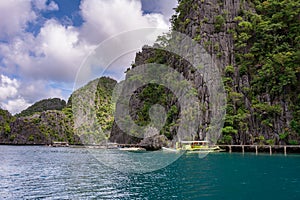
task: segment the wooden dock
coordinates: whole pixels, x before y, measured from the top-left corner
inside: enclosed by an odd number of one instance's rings
[[[271,155],[274,153],[282,153],[285,155],[287,155],[289,153],[300,153],[300,145],[216,145],[223,149],[226,149],[229,153],[236,152],[243,152],[241,153],[250,152],[255,152],[256,154],[256,155],[260,152],[268,153]]]
[[[268,153],[271,155],[274,153],[281,153],[285,155],[289,154],[290,153],[296,153],[300,154],[300,145],[260,145],[256,144],[258,145],[216,145],[230,153],[235,152],[240,152],[244,154],[246,152],[255,152],[256,155],[260,153]],[[112,142],[113,146],[106,146],[92,145],[88,145],[88,147],[93,148],[106,148],[104,149],[111,148],[115,148],[134,147],[138,147],[145,148],[139,144],[123,144],[113,143]]]

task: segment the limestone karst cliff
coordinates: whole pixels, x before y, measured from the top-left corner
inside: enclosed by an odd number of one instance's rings
[[[237,0],[180,0],[175,14],[171,19],[172,31],[186,35],[203,48],[220,72],[226,95],[226,114],[221,128],[222,135],[218,139],[218,143],[237,144],[299,144],[300,140],[300,25],[300,2],[291,0],[257,0],[253,1]],[[115,105],[112,99],[112,92],[117,82],[109,78],[99,78],[74,92],[65,106],[64,101],[58,100],[58,104],[53,107],[42,103],[42,110],[34,109],[41,106],[34,105],[27,116],[13,116],[6,111],[0,110],[0,143],[20,144],[49,143],[54,140],[63,141],[67,140],[71,143],[97,143],[106,140],[110,137],[110,141],[122,143],[138,143],[143,139],[127,133],[114,121],[113,109]],[[130,72],[142,65],[154,63],[167,65],[174,69],[193,85],[192,95],[196,95],[201,105],[201,116],[197,130],[189,135],[191,139],[204,139],[212,127],[213,109],[211,92],[205,76],[199,72],[184,58],[157,46],[172,46],[173,39],[167,34],[159,37],[154,47],[146,46],[137,54],[131,69],[127,71],[126,79],[138,80],[140,76],[131,76]],[[130,99],[130,116],[135,123],[140,126],[146,126],[152,121],[149,113],[153,105],[159,104],[166,110],[165,125],[159,130],[152,128],[149,135],[163,134],[171,141],[176,139],[182,110],[179,100],[169,88],[153,83],[136,89]]]
[[[111,78],[101,77],[90,82],[72,93],[71,97],[70,97],[66,106],[65,100],[55,99],[47,99],[37,102],[19,114],[13,116],[7,111],[0,109],[0,144],[51,144],[55,141],[62,141],[67,142],[70,144],[89,144],[98,143],[105,139],[103,137],[108,137],[113,123],[112,102],[111,103],[112,90],[117,82]],[[93,111],[91,118],[86,117]]]
[[[219,143],[248,144],[258,143],[263,144],[298,144],[300,132],[300,94],[300,55],[299,32],[300,28],[299,17],[299,2],[282,0],[251,1],[235,0],[180,0],[175,15],[171,18],[172,30],[185,34],[200,44],[209,52],[220,70],[227,96],[226,116]],[[210,126],[210,110],[209,91],[205,90],[205,83],[201,74],[195,74],[186,60],[170,53],[153,47],[145,46],[141,52],[137,53],[133,67],[148,63],[155,63],[166,64],[183,74],[185,78],[193,82],[198,94],[199,99],[205,106],[198,131],[192,136],[202,140]],[[138,123],[148,119],[149,103],[160,103],[163,96],[167,98],[165,107],[170,114],[170,107],[175,106],[179,112],[180,107],[172,97],[168,99],[167,95],[157,95],[156,100],[149,95],[145,95],[145,90],[161,94],[170,92],[164,89],[158,92],[157,86],[149,86],[144,88],[140,88],[133,96],[132,110],[138,110],[131,113],[132,118]],[[165,135],[171,140],[176,133],[178,112],[175,112],[160,133]],[[114,124],[111,136],[112,141],[133,142],[140,139],[127,135]],[[168,46],[168,37],[161,36],[158,42]]]

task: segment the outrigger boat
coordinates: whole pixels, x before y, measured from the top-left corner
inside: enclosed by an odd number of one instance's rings
[[[209,141],[179,141],[181,142],[176,142],[176,148],[171,148],[163,147],[162,149],[163,151],[176,152],[186,151],[188,153],[201,153],[218,152],[223,150],[219,147],[214,145],[209,145]]]
[[[145,148],[137,147],[125,147],[123,148],[119,148],[119,150],[123,151],[132,152],[136,152],[137,153],[142,152],[146,152],[146,149]]]
[[[53,142],[52,145],[49,146],[56,147],[69,147],[69,144],[66,142]]]
[[[162,150],[168,152],[179,152],[182,150],[174,148],[162,147]]]

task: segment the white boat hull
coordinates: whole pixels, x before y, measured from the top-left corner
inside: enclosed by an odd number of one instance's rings
[[[166,147],[162,147],[162,150],[168,152],[179,152],[182,150],[178,149],[170,148]]]
[[[119,148],[120,151],[135,152],[146,152],[146,149],[138,147],[129,147],[127,148]]]
[[[206,147],[202,148],[188,149],[179,149],[164,147],[162,147],[162,150],[166,152],[178,152],[195,153],[205,153],[218,152],[223,151],[217,146],[213,147]]]

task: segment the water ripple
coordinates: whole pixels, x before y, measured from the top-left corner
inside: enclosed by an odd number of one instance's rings
[[[197,155],[185,155],[166,168],[143,174],[123,173],[100,162],[89,152],[85,149],[34,147],[10,146],[0,146],[0,199],[121,199],[246,199],[254,199],[253,193],[261,198],[284,199],[300,199],[300,177],[299,173],[300,163],[300,156],[286,156],[274,155],[270,156],[264,155],[257,156],[249,154],[216,154],[210,155],[203,159],[199,159]],[[113,151],[114,159],[121,159],[124,163],[124,157],[130,160],[126,154]],[[157,156],[165,156],[157,152]],[[276,191],[276,195],[271,196]]]

